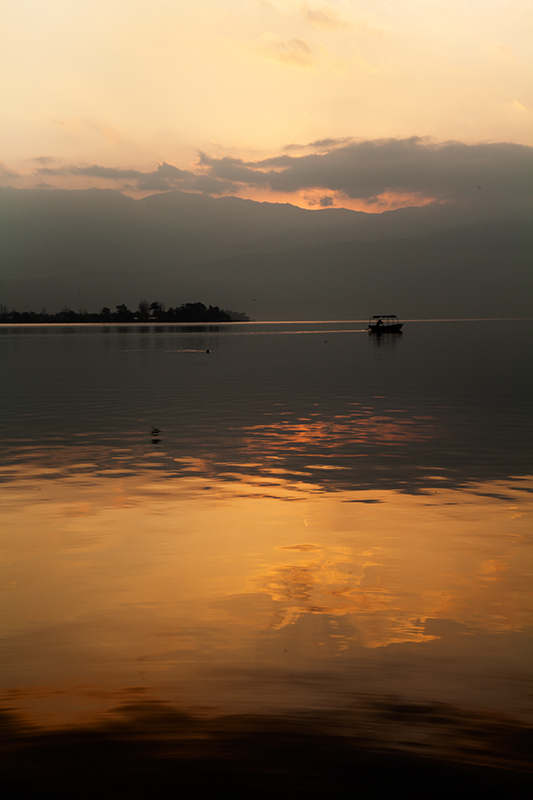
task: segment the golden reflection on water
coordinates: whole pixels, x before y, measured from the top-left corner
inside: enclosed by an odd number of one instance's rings
[[[358,408],[359,403],[353,403],[352,413],[337,416],[326,420],[316,420],[301,418],[268,424],[255,425],[243,428],[243,441],[249,447],[257,447],[258,434],[261,438],[262,451],[277,450],[283,442],[283,450],[297,449],[302,444],[318,444],[322,446],[330,439],[333,447],[341,442],[344,446],[357,443],[405,444],[411,442],[419,442],[435,437],[435,429],[430,417],[417,417],[413,419],[397,419],[393,417],[373,414],[372,410],[364,407]],[[252,435],[247,438],[248,431]]]
[[[284,478],[282,470],[273,469],[273,479],[252,476],[233,482],[206,475],[200,462],[197,475],[181,477],[155,472],[112,477],[85,472],[60,478],[27,469],[14,470],[3,488],[3,681],[10,698],[42,718],[72,719],[106,703],[110,693],[140,685],[162,695],[174,692],[191,702],[224,706],[290,703],[290,681],[282,688],[276,674],[301,672],[335,676],[341,691],[395,688],[388,666],[391,655],[411,665],[413,686],[406,682],[405,666],[398,670],[403,689],[420,689],[459,702],[468,697],[490,705],[521,705],[527,665],[521,632],[531,625],[531,480],[487,483],[410,495],[383,490],[323,492],[319,486]],[[510,687],[502,691],[500,670],[506,670]],[[305,702],[317,702],[309,688]],[[500,677],[491,683],[490,674],[495,668]],[[447,659],[446,678],[442,679],[443,659]],[[362,678],[360,664],[371,665]],[[431,670],[424,660],[434,653]]]

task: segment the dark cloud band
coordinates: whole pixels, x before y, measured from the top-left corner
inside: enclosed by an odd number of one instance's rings
[[[531,183],[529,179],[533,166],[533,148],[509,143],[469,145],[457,142],[434,144],[418,137],[400,140],[379,140],[354,143],[332,149],[325,153],[296,156],[288,155],[251,164],[237,159],[202,157],[202,163],[213,177],[235,182],[266,186],[275,191],[290,193],[313,188],[340,192],[351,198],[369,201],[386,192],[423,194],[441,200],[465,199],[474,195],[480,186],[488,191],[502,193],[502,198],[508,195],[531,196]]]
[[[200,152],[197,172],[182,170],[164,162],[151,172],[98,166],[80,167],[75,166],[41,167],[36,172],[41,175],[77,175],[116,181],[128,181],[142,191],[182,190],[217,195],[236,193],[243,187],[255,187],[289,195],[300,191],[318,189],[326,193],[335,193],[366,202],[373,202],[385,193],[417,195],[450,202],[489,198],[492,203],[522,203],[531,197],[530,176],[533,170],[533,148],[509,143],[479,144],[469,145],[458,142],[434,143],[419,136],[406,139],[392,139],[357,142],[342,140],[323,140],[314,144],[317,151],[303,155],[282,155],[253,162],[228,157],[216,158]]]
[[[168,191],[172,190],[195,191],[211,194],[220,194],[227,193],[234,189],[234,185],[218,178],[203,174],[198,174],[178,168],[163,161],[155,171],[147,172],[130,169],[110,168],[97,165],[93,165],[88,167],[66,166],[54,168],[44,167],[37,169],[39,175],[58,176],[72,175],[92,177],[109,180],[117,182],[126,181],[132,182],[139,191]]]

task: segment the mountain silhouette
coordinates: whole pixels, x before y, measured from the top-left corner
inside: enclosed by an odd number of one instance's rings
[[[364,318],[373,313],[397,313],[403,317],[434,316],[529,316],[531,232],[525,216],[513,214],[512,218],[493,218],[494,209],[441,204],[397,210],[377,215],[340,209],[306,210],[289,205],[171,192],[135,200],[110,190],[62,191],[2,189],[0,195],[2,206],[0,303],[10,308],[56,311],[64,307],[94,310],[123,303],[136,306],[141,296],[157,297],[170,306],[198,298],[224,307],[241,308],[254,318]]]

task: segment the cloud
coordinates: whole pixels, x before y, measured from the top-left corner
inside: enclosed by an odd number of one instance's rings
[[[12,170],[2,161],[0,161],[0,179],[4,179],[15,178],[19,177],[19,173]]]
[[[285,151],[310,149],[317,150],[327,150],[353,142],[353,137],[342,137],[340,138],[327,138],[315,141],[304,145],[298,144],[289,144],[284,147]]]
[[[54,157],[48,156],[41,156],[37,157],[34,157],[27,160],[35,162],[45,165],[47,164],[58,163],[58,159]]]
[[[257,186],[262,184],[266,186],[270,184],[270,176],[273,171],[264,172],[261,168],[262,162],[257,162],[251,165],[238,159],[226,157],[217,159],[214,159],[203,153],[200,153],[199,164],[208,168],[210,175],[220,180],[228,180],[233,183],[247,184]]]
[[[512,105],[514,109],[523,112],[527,112],[531,113],[532,109],[532,108],[525,105],[519,101],[515,99],[514,101],[513,99]]]
[[[369,36],[382,36],[383,31],[367,19],[376,17],[373,13],[364,12],[362,16],[354,11],[352,0],[299,0],[262,0],[261,5],[270,12],[285,18],[290,17],[303,19],[309,25],[329,31],[355,30],[357,34]]]
[[[350,24],[342,18],[338,11],[327,4],[318,5],[309,3],[303,3],[301,7],[301,12],[306,21],[315,26],[328,29],[349,28]]]
[[[197,174],[187,170],[182,170],[163,161],[155,171],[148,172],[132,169],[125,169],[95,165],[87,167],[80,167],[72,165],[57,167],[41,167],[36,170],[36,174],[51,176],[84,176],[117,182],[130,181],[129,188],[133,188],[139,191],[155,191],[153,192],[176,190],[199,192],[210,194],[226,194],[235,188],[233,184],[214,176],[203,174]]]
[[[494,48],[499,56],[505,59],[511,60],[515,60],[514,54],[511,49],[508,45],[501,43],[497,43]]]
[[[533,167],[533,148],[509,143],[468,145],[458,142],[434,143],[419,136],[406,139],[392,139],[355,142],[323,152],[299,156],[286,155],[252,163],[233,158],[212,158],[202,154],[201,163],[212,177],[232,182],[267,187],[274,191],[289,193],[318,188],[326,193],[337,192],[351,198],[373,203],[384,194],[413,194],[441,201],[466,200],[478,196],[478,185],[496,201],[505,202],[511,197],[531,197],[529,176]]]
[[[81,120],[78,118],[66,119],[52,118],[51,122],[59,127],[71,132],[79,131],[82,126]]]
[[[287,65],[301,67],[312,67],[315,61],[312,49],[306,40],[300,38],[296,38],[286,41],[281,40],[280,38],[270,33],[265,33],[262,37],[262,42],[259,49],[268,57]]]
[[[95,165],[88,166],[66,165],[48,166],[47,157],[34,174],[43,180],[73,176],[87,179],[92,185],[105,183],[126,192],[163,192],[175,190],[218,196],[227,195],[269,199],[275,197],[277,202],[304,202],[307,207],[342,206],[375,210],[437,202],[489,203],[494,207],[521,206],[530,201],[532,192],[529,177],[533,168],[533,147],[508,143],[466,144],[454,141],[439,143],[420,137],[358,141],[347,138],[317,140],[307,145],[290,145],[279,155],[251,161],[236,157],[212,156],[200,151],[196,165],[187,171],[163,161],[155,170],[145,171]],[[9,179],[18,177],[4,165],[0,172]]]

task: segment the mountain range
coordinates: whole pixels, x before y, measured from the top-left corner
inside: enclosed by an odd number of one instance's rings
[[[246,312],[252,319],[363,319],[375,313],[395,313],[404,318],[530,316],[532,236],[528,214],[511,207],[494,208],[484,203],[438,203],[375,214],[332,208],[308,210],[288,205],[170,191],[136,200],[112,190],[30,190],[6,188],[0,190],[0,304],[12,309],[56,312],[64,307],[94,311],[124,303],[134,309],[142,298],[172,305],[199,301]]]

